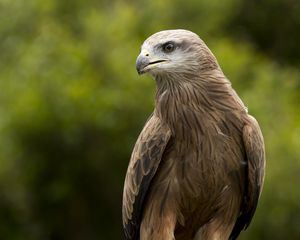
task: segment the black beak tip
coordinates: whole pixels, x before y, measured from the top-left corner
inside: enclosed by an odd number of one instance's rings
[[[141,69],[137,69],[138,76],[139,75],[141,75],[145,73],[146,72],[143,68]]]
[[[142,69],[140,69],[137,65],[136,70],[139,75],[141,75],[143,73]]]

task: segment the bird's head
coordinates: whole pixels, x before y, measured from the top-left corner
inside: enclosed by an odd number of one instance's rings
[[[155,33],[147,39],[146,39],[141,48],[141,51],[136,62],[136,68],[139,74],[142,74],[148,72],[153,76],[166,75],[170,75],[174,74],[178,75],[187,74],[199,74],[200,72],[218,68],[218,64],[216,59],[209,49],[196,33],[186,30],[166,30]]]

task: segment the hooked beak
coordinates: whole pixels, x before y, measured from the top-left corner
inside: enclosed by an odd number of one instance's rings
[[[159,63],[168,61],[165,59],[153,59],[151,58],[149,53],[148,52],[143,50],[137,58],[136,63],[136,69],[139,75],[140,75],[147,72],[148,71],[152,68]]]

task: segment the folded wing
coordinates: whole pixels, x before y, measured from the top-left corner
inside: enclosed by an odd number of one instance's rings
[[[265,155],[264,142],[262,134],[259,126],[256,120],[250,115],[246,124],[243,129],[243,141],[245,149],[247,161],[247,171],[246,190],[244,195],[244,199],[241,207],[241,211],[230,237],[231,240],[236,239],[239,234],[242,230],[247,228],[250,223],[256,209],[259,197],[261,193],[264,179],[265,165]]]
[[[123,196],[123,207],[122,211],[123,215],[123,225],[125,232],[126,239],[131,240],[139,240],[139,232],[145,198],[149,189],[152,180],[159,166],[161,159],[171,135],[171,131],[166,124],[162,123],[158,117],[152,115],[144,127],[137,141],[132,153],[125,180]]]

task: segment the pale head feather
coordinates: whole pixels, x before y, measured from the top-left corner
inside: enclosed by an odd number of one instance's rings
[[[197,34],[187,30],[177,29],[179,30],[168,30],[157,32],[146,39],[141,48],[141,53],[146,54],[150,57],[151,61],[157,61],[161,59],[167,60],[164,62],[159,63],[149,67],[148,72],[155,77],[159,75],[182,75],[186,74],[191,75],[198,75],[203,72],[216,69],[220,69],[216,59],[210,50]],[[175,43],[175,49],[169,53],[163,52],[162,46],[168,42]]]

